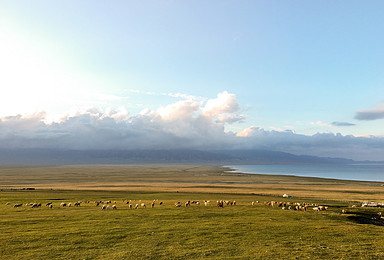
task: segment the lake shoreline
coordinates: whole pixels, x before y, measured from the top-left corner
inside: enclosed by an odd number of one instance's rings
[[[384,165],[369,164],[369,165],[362,164],[340,165],[287,165],[281,164],[277,165],[263,164],[258,165],[223,165],[222,167],[230,169],[228,172],[258,175],[263,175],[286,176],[296,177],[313,178],[344,181],[375,182],[384,184]],[[347,174],[352,174],[348,176]]]

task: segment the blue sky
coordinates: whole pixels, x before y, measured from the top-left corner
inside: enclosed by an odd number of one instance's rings
[[[134,117],[149,111],[158,112],[184,101],[193,100],[201,106],[194,113],[204,114],[209,100],[219,99],[225,107],[231,101],[231,109],[214,114],[214,119],[227,133],[231,132],[239,136],[248,129],[283,132],[289,130],[299,135],[312,136],[321,133],[360,136],[384,137],[384,50],[384,40],[382,12],[384,5],[382,1],[214,1],[64,1],[1,1],[0,6],[0,67],[3,74],[0,78],[0,117],[21,115],[23,119],[44,114],[43,121],[47,124],[82,114],[94,108],[106,113],[111,110]],[[194,107],[196,103],[182,103]],[[220,99],[218,94],[227,94]]]

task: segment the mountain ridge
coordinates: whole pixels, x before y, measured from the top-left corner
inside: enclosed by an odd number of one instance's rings
[[[20,149],[16,150],[8,149],[2,149],[0,152],[0,165],[57,165],[80,164],[138,164],[161,163],[188,163],[211,164],[295,164],[343,164],[366,163],[382,163],[384,162],[366,161],[356,161],[351,159],[313,156],[307,155],[297,155],[280,151],[260,150],[211,150],[207,151],[197,150],[72,150],[38,149]]]

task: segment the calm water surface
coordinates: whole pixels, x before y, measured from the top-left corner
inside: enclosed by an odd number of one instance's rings
[[[238,172],[244,173],[259,174],[284,175],[288,175],[310,177],[330,178],[335,179],[350,180],[373,181],[377,181],[384,182],[384,165],[365,165],[354,165],[233,165],[227,166]]]

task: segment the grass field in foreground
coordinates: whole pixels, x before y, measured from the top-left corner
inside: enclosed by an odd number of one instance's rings
[[[122,190],[115,190],[116,186],[111,190],[80,190],[81,181],[76,181],[75,190],[59,190],[58,182],[64,183],[60,174],[53,173],[50,180],[48,174],[35,175],[38,168],[11,169],[21,175],[29,175],[30,180],[24,179],[20,187],[29,186],[40,179],[42,183],[57,189],[10,190],[18,185],[16,180],[8,187],[2,183],[0,195],[0,259],[193,259],[197,258],[220,259],[384,259],[384,239],[382,222],[371,220],[377,218],[379,209],[355,208],[349,207],[355,203],[344,199],[343,194],[347,197],[361,193],[365,196],[366,187],[380,188],[379,183],[345,182],[346,193],[340,188],[339,198],[325,197],[334,194],[333,185],[342,186],[344,182],[340,183],[333,180],[319,180],[318,185],[314,179],[271,177],[268,182],[268,177],[259,176],[258,183],[263,182],[270,193],[254,195],[237,188],[242,177],[234,175],[232,179],[217,168],[200,168],[190,172],[181,166],[158,169],[144,167],[140,168],[147,176],[140,175],[136,170],[130,175],[125,167],[127,179],[124,184],[135,181],[133,174],[145,179],[145,183],[158,183],[159,191],[150,190],[126,190],[123,185]],[[323,212],[284,210],[277,207],[267,207],[262,203],[269,200],[313,203],[330,206],[328,210]],[[184,184],[196,180],[192,176],[207,178],[203,189],[196,192],[188,190],[166,191],[167,184],[174,180],[182,180]],[[286,198],[280,197],[286,183],[295,183],[302,188],[302,195],[316,187],[321,187],[328,192],[315,192],[313,196]],[[106,200],[116,201],[117,210],[100,210],[93,201]],[[212,201],[206,208],[203,204],[177,208],[173,204],[178,201],[184,202],[189,200]],[[90,200],[89,204],[84,203],[79,207],[59,207],[61,202],[73,202]],[[237,206],[216,207],[216,200],[236,200]],[[130,209],[123,200],[132,200],[132,203],[145,203],[148,208]],[[218,175],[217,182],[226,182],[227,188],[209,188],[214,177]],[[125,179],[121,168],[115,168],[114,178]],[[32,208],[24,205],[31,202],[42,203],[42,208]],[[76,176],[76,167],[60,169]],[[105,181],[101,182],[94,178],[94,185],[105,185]],[[48,202],[53,202],[54,207],[50,209],[44,205]],[[79,176],[84,179],[83,168],[79,167]],[[155,208],[149,208],[153,199],[157,200]],[[24,203],[19,209],[11,207],[17,203]],[[96,168],[85,168],[95,175]],[[368,193],[368,196],[377,197],[382,195]],[[342,209],[346,209],[349,214],[340,214]],[[251,201],[261,201],[253,207]],[[247,183],[257,180],[247,178]],[[136,186],[142,184],[137,178]],[[159,206],[161,200],[165,205]],[[6,182],[7,177],[0,180]],[[270,190],[272,182],[275,186]],[[278,191],[278,184],[282,189]]]

